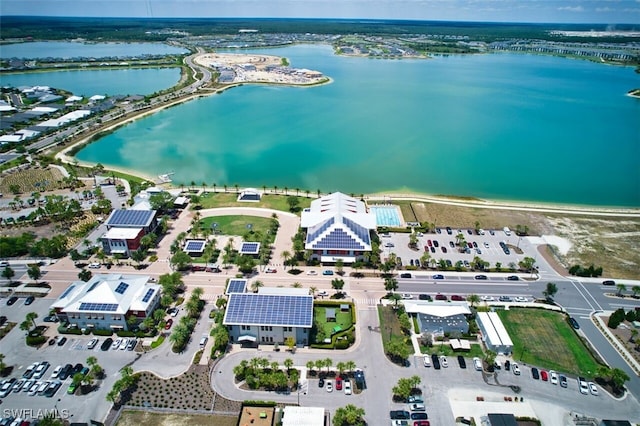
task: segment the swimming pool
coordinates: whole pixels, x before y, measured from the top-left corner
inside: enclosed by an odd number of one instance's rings
[[[376,222],[377,226],[401,226],[401,221],[397,206],[371,206],[370,209],[376,216]]]

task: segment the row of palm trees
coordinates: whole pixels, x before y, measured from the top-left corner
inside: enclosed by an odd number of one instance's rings
[[[306,366],[309,371],[312,371],[316,369],[320,372],[324,368],[326,368],[328,373],[333,364],[333,360],[330,358],[323,358],[325,359],[311,360],[306,363]],[[346,372],[351,372],[355,371],[356,367],[356,363],[352,360],[344,362],[338,362],[336,365],[336,369],[339,375],[341,375]]]

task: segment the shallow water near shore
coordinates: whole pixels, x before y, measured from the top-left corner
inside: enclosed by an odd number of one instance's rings
[[[640,77],[633,69],[547,56],[504,54],[441,57],[430,60],[380,60],[334,56],[329,46],[305,45],[252,51],[288,57],[293,67],[319,70],[334,80],[332,84],[308,88],[244,85],[215,96],[192,101],[129,124],[79,152],[78,159],[139,170],[151,176],[174,171],[174,183],[262,187],[346,192],[358,194],[403,189],[429,194],[445,194],[495,199],[586,205],[640,207],[640,125],[640,100],[626,96],[627,91],[640,85]]]

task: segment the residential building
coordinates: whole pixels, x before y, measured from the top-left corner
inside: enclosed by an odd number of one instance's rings
[[[128,329],[127,318],[135,317],[138,324],[151,315],[160,302],[161,288],[158,284],[149,283],[149,276],[113,274],[100,274],[94,276],[88,281],[74,281],[58,298],[50,307],[56,311],[56,315],[64,322],[68,322],[70,326],[76,326],[81,329]]]
[[[157,226],[156,210],[134,209],[119,209],[113,211],[105,222],[107,231],[101,238],[103,250],[106,254],[118,254],[126,257],[130,256],[131,252],[139,249],[141,240],[144,235],[154,231]]]

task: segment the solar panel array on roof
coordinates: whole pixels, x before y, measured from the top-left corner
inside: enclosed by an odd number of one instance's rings
[[[115,210],[107,223],[108,226],[146,226],[156,212],[149,210]]]
[[[225,316],[225,324],[266,325],[302,327],[311,327],[313,314],[313,296],[266,295],[249,293],[235,293],[230,295]]]
[[[128,289],[129,285],[129,284],[122,282],[121,281],[117,287],[116,286],[115,292],[120,294],[124,294],[124,292]]]
[[[312,245],[312,249],[322,249],[365,250],[365,247],[361,243],[341,229],[334,229],[327,235]]]
[[[246,193],[241,195],[240,200],[245,201],[260,201],[260,194]]]
[[[349,219],[343,216],[343,222],[363,241],[367,244],[370,244],[370,235],[368,229]]]
[[[93,303],[81,303],[79,309],[81,311],[96,311],[115,312],[118,308],[118,304]]]
[[[205,245],[205,241],[197,240],[191,240],[186,242],[185,251],[190,252],[196,252],[203,251]]]
[[[156,290],[152,288],[152,289],[147,290],[147,291],[143,298],[142,297],[142,301],[146,303],[147,302],[150,300],[153,295],[155,291]]]
[[[243,279],[231,279],[228,284],[226,292],[227,294],[236,293],[243,293],[245,292],[246,284],[247,281]]]
[[[59,299],[63,299],[68,296],[71,291],[75,288],[75,285],[72,285],[66,289],[61,295],[59,298]]]
[[[327,220],[324,224],[314,231],[307,236],[307,240],[306,242],[308,243],[314,240],[321,234],[325,231],[332,225],[335,223],[335,219],[336,218],[332,217],[331,218]]]
[[[260,245],[260,243],[256,242],[243,242],[240,251],[241,254],[258,254]]]

